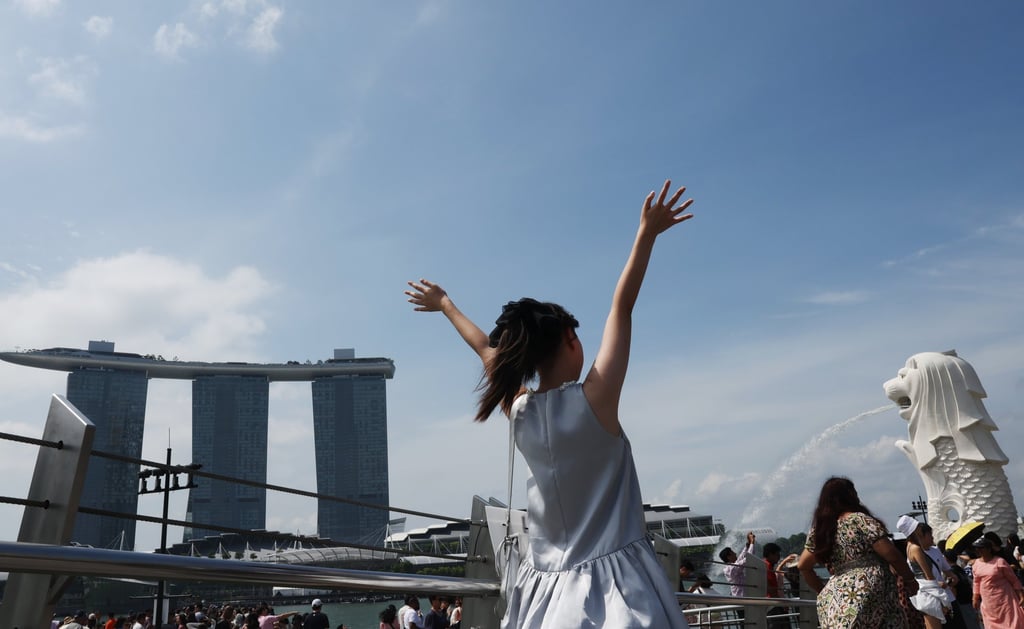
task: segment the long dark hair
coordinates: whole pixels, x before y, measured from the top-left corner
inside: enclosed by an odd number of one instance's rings
[[[839,517],[844,513],[859,512],[878,520],[861,502],[852,481],[844,477],[831,477],[823,485],[820,493],[819,500],[812,519],[814,554],[819,563],[829,563],[834,549]]]
[[[481,392],[475,421],[485,421],[498,406],[507,414],[511,412],[511,406],[524,384],[536,376],[537,369],[552,357],[558,349],[564,330],[578,327],[578,321],[561,306],[548,302],[542,302],[529,298],[525,298],[505,304],[489,338],[489,346],[497,350],[486,366],[479,388]]]

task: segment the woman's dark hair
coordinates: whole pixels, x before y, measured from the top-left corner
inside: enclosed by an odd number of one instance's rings
[[[995,553],[996,547],[992,540],[988,536],[983,536],[977,540],[972,544],[972,548],[976,551],[980,553],[981,549],[986,549],[994,553]]]
[[[821,564],[829,563],[834,549],[839,517],[845,513],[855,512],[862,513],[877,520],[875,516],[861,503],[853,482],[846,477],[831,477],[823,485],[820,493],[819,500],[812,519],[814,555]]]
[[[479,387],[481,392],[475,421],[485,421],[499,405],[506,414],[510,413],[512,404],[521,391],[522,386],[536,375],[537,368],[552,358],[560,344],[564,330],[577,328],[579,324],[575,318],[560,305],[527,298],[505,304],[489,338],[489,346],[497,351],[485,367],[485,372]]]
[[[393,606],[389,606],[379,613],[379,619],[381,622],[390,624],[394,621],[397,615],[397,611]]]
[[[913,541],[919,545],[925,534],[933,533],[932,527],[926,523],[919,523],[914,530],[910,538]]]

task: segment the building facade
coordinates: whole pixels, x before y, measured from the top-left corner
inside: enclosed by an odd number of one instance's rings
[[[312,389],[317,488],[318,493],[370,503],[389,505],[387,422],[385,381],[383,376],[340,375],[313,380]],[[389,517],[388,511],[321,499],[318,503],[318,536],[336,541],[359,543],[379,546],[385,539]]]
[[[67,379],[67,399],[96,425],[93,449],[136,458],[141,458],[148,382],[145,372],[107,369],[80,369],[71,370]],[[80,502],[80,506],[131,514],[136,514],[138,503],[138,465],[99,457],[91,457]],[[72,541],[99,548],[134,549],[136,523],[133,519],[83,514],[76,517]]]
[[[196,377],[192,382],[192,462],[202,465],[203,471],[260,483],[267,483],[269,384],[267,377],[214,375]],[[186,520],[197,525],[184,531],[185,540],[220,534],[219,531],[201,528],[206,524],[242,529],[263,529],[266,525],[266,489],[220,480],[197,477],[194,488],[189,490]]]

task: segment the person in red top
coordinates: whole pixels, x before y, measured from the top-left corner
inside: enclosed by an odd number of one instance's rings
[[[116,618],[116,614],[113,612],[108,612],[108,616],[109,618],[104,625],[104,629],[116,629],[117,622]]]
[[[781,591],[779,581],[779,575],[777,571],[777,565],[781,557],[781,547],[775,543],[769,542],[763,546],[763,558],[766,570],[766,596],[770,598],[781,598]],[[791,626],[788,618],[769,618],[768,623],[769,629],[787,629]],[[787,613],[788,609],[784,607],[771,607],[767,613],[768,617]]]
[[[778,574],[776,570],[776,565],[781,557],[781,548],[777,544],[769,542],[763,546],[763,558],[765,563],[766,571],[767,589],[766,596],[772,598],[778,598],[781,596],[779,587]]]

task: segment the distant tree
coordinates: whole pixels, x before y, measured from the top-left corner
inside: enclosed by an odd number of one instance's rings
[[[787,537],[776,538],[775,543],[779,545],[783,556],[793,553],[799,554],[803,550],[807,537],[806,533],[801,532],[793,534]]]

